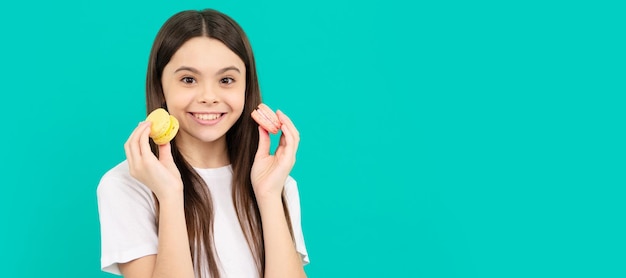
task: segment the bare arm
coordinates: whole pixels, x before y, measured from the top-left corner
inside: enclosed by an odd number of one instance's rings
[[[129,165],[131,175],[149,187],[157,197],[160,204],[157,254],[139,258],[127,263],[118,265],[124,277],[133,278],[154,278],[159,277],[194,278],[194,272],[184,212],[183,185],[177,168],[173,161],[170,144],[159,146],[160,157],[156,158],[150,149],[148,142],[150,127],[150,122],[144,122],[139,125],[131,135],[125,145],[125,150]]]
[[[306,277],[300,257],[296,250],[294,241],[292,239],[283,208],[282,200],[279,195],[278,198],[267,198],[259,201],[259,206],[262,222],[265,247],[265,278],[282,277]]]
[[[299,141],[299,133],[295,126],[285,114],[278,110],[276,114],[282,124],[281,129],[282,133],[279,141],[279,145],[274,155],[269,154],[270,144],[270,139],[267,131],[259,126],[259,145],[251,173],[251,179],[261,216],[265,250],[265,270],[264,277],[269,278],[286,277],[290,278],[297,277],[306,277],[301,260],[296,250],[295,244],[290,233],[282,202],[282,194],[285,182],[294,164]]]
[[[157,255],[152,255],[144,257],[119,265],[120,270],[124,277],[131,278],[182,277],[194,277],[192,260],[189,245],[183,207],[182,191],[180,195],[169,200],[160,200],[159,233]]]

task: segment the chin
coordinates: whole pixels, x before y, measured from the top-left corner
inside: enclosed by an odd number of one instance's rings
[[[211,143],[222,140],[225,140],[226,133],[222,134],[218,134],[220,135],[214,134],[206,134],[197,136],[196,138],[202,142],[207,143]]]

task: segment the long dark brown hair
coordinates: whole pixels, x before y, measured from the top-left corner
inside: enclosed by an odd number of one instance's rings
[[[246,35],[240,26],[232,19],[223,13],[210,9],[198,11],[192,10],[179,12],[167,20],[159,31],[153,44],[149,59],[146,84],[146,94],[147,114],[157,108],[167,108],[164,96],[161,80],[163,70],[177,50],[188,40],[195,37],[208,37],[221,41],[244,62],[246,75],[245,103],[242,115],[226,134],[228,153],[233,172],[233,187],[232,198],[239,222],[255,261],[259,277],[263,277],[265,265],[265,257],[263,235],[259,210],[250,179],[250,172],[258,145],[259,136],[256,124],[249,115],[261,102],[261,97],[252,48]],[[185,215],[191,251],[196,272],[202,277],[203,266],[207,264],[211,277],[219,278],[218,262],[214,247],[213,228],[214,215],[210,192],[205,182],[181,154],[174,139],[171,144],[173,158],[180,172],[184,186]],[[290,230],[293,239],[293,234],[286,202],[283,194],[283,205]],[[152,151],[158,156],[158,147],[151,141]],[[203,261],[201,251],[208,261]]]

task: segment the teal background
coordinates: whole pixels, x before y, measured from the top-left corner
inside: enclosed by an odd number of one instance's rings
[[[324,0],[312,2],[280,1],[189,1],[182,3],[143,1],[53,1],[3,2],[0,6],[0,87],[4,120],[0,196],[0,269],[2,277],[114,277],[100,271],[99,228],[95,189],[102,174],[125,158],[122,145],[136,124],[143,119],[145,70],[151,44],[161,24],[174,13],[186,9],[216,8],[235,18],[247,32],[256,55],[264,102],[289,114],[300,130],[302,139],[293,176],[298,180],[301,195],[303,227],[311,262],[304,270],[312,277],[626,277],[625,170],[625,6],[619,1],[380,1],[346,2]]]

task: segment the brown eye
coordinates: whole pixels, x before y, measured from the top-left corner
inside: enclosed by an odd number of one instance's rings
[[[226,78],[222,78],[220,81],[220,83],[227,85],[229,85],[235,82],[235,80],[231,78],[227,77]]]
[[[196,82],[194,78],[190,77],[184,77],[180,80],[184,83],[187,84],[192,84]]]

